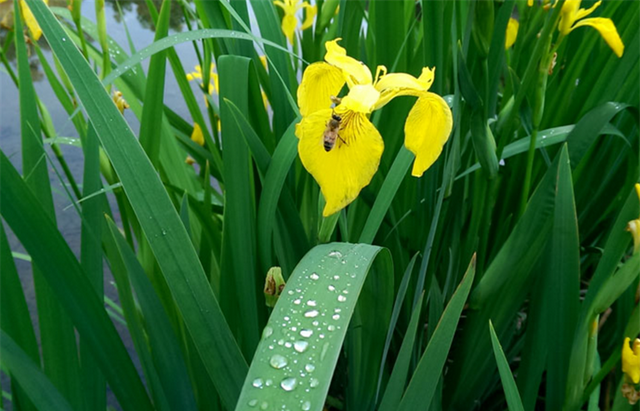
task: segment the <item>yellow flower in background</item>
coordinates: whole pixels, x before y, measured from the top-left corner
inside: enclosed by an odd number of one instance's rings
[[[519,21],[513,18],[510,18],[507,27],[506,32],[505,49],[511,48],[515,42],[517,38],[519,27]]]
[[[42,31],[34,16],[24,0],[20,0],[20,5],[22,17],[24,22],[32,36],[33,40],[38,41],[42,34]],[[43,0],[45,4],[49,4],[49,0]],[[2,3],[10,0],[0,0],[0,3]]]
[[[216,67],[214,63],[211,63],[209,76],[210,82],[207,88],[208,93],[211,95],[219,90],[219,82],[218,75],[215,71]],[[202,69],[200,65],[195,65],[195,71],[187,74],[186,76],[188,81],[201,80],[203,79]],[[204,83],[200,83],[201,87],[205,89]]]
[[[123,113],[124,115],[124,110],[130,107],[129,106],[129,105],[123,97],[122,92],[118,91],[114,91],[112,95],[112,99],[114,103],[122,115]]]
[[[191,136],[191,140],[193,141],[197,144],[201,146],[204,146],[205,142],[203,133],[201,128],[199,124],[198,123],[194,123],[193,131]],[[190,165],[194,165],[195,161],[191,156],[187,156],[185,162]]]
[[[419,78],[403,73],[386,74],[385,66],[378,66],[375,79],[367,66],[355,59],[346,55],[346,50],[338,45],[339,38],[325,43],[326,49],[325,62],[317,62],[308,66],[304,72],[298,91],[298,99],[302,120],[296,126],[296,135],[299,139],[298,151],[302,163],[319,184],[326,202],[323,215],[331,215],[348,205],[358,196],[362,188],[368,185],[378,168],[384,145],[381,135],[369,120],[369,116],[373,111],[382,107],[397,96],[414,96],[419,97],[405,121],[405,146],[416,155],[412,175],[419,177],[439,156],[452,128],[452,114],[446,102],[438,95],[428,92],[434,78],[434,69],[424,68]],[[347,96],[336,98],[346,82],[349,89]]]
[[[306,14],[304,22],[300,26],[301,31],[309,28],[313,25],[314,19],[317,13],[317,6],[309,4],[307,1],[293,0],[275,0],[274,4],[283,9],[284,15],[281,27],[290,44],[293,44],[295,31],[299,24],[298,18],[296,16],[297,12],[303,8],[306,10]]]
[[[562,7],[560,20],[558,28],[562,35],[567,35],[576,28],[584,26],[590,26],[596,29],[618,57],[622,57],[624,50],[624,46],[615,26],[611,19],[598,17],[585,19],[585,17],[591,14],[603,1],[599,1],[588,9],[580,9],[581,0],[566,0]]]
[[[640,216],[639,218],[628,222],[627,227],[627,231],[631,232],[633,238],[634,244],[634,253],[639,252],[640,250]],[[638,196],[640,202],[640,184],[636,183],[635,188]]]
[[[622,349],[622,371],[636,384],[640,383],[640,339],[636,338],[633,343],[633,347],[630,346],[630,338],[626,337]]]

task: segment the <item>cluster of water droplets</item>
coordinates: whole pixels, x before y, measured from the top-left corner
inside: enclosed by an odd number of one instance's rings
[[[279,318],[272,317],[263,331],[261,345],[270,355],[266,355],[268,366],[277,372],[270,374],[271,378],[257,378],[252,381],[252,386],[257,390],[274,389],[292,393],[298,401],[299,409],[305,411],[310,410],[312,405],[303,395],[320,386],[321,382],[314,374],[318,362],[324,361],[331,345],[332,335],[343,327],[341,312],[348,308],[348,297],[351,280],[357,275],[348,273],[331,275],[328,285],[325,277],[314,271],[298,279],[305,287],[297,287],[291,283],[287,285],[288,290],[279,298],[286,298],[292,303],[290,313]],[[263,410],[272,409],[289,409],[284,406],[270,407],[269,402],[253,399],[248,402],[249,407]],[[346,263],[339,251],[328,252],[328,258],[340,260],[341,264]],[[318,300],[314,296],[318,294],[326,294],[328,290],[336,300]],[[326,287],[326,291],[319,289]],[[323,268],[321,263],[319,271]]]

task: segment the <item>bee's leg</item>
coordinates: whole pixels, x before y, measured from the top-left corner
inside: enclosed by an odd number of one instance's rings
[[[348,146],[348,144],[338,133],[337,136],[344,144]]]

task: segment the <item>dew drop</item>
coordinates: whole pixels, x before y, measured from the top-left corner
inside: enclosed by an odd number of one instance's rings
[[[259,407],[263,410],[266,410],[268,407],[268,403],[266,402],[262,402],[261,406]]]
[[[314,371],[315,370],[315,366],[312,364],[309,364],[305,365],[305,370],[310,373]]]
[[[291,348],[292,346],[293,345],[289,342],[287,342],[284,344],[286,348]]]
[[[341,309],[339,308],[337,308],[333,311],[336,313],[340,313],[341,311]]]
[[[284,356],[277,354],[276,354],[271,357],[270,361],[270,365],[274,368],[276,369],[280,369],[286,366],[288,362],[286,358]]]
[[[315,378],[311,378],[310,380],[310,384],[309,384],[311,388],[314,388],[318,386],[319,384],[319,380]]]
[[[338,314],[334,314],[332,317],[333,320],[338,320],[340,317],[340,315]]]
[[[328,257],[337,258],[341,258],[342,256],[342,254],[338,251],[333,251],[328,254]]]
[[[325,359],[324,358],[329,348],[329,343],[325,343],[322,348],[321,355],[320,354],[320,359],[321,361]]]
[[[319,275],[315,272],[310,275],[310,278],[315,281],[319,279]]]
[[[304,411],[309,411],[311,408],[311,403],[308,401],[306,401],[302,404],[301,409]]]
[[[339,295],[337,298],[338,301],[340,302],[344,302],[346,301],[346,297],[343,295]]]
[[[297,383],[297,382],[296,378],[292,377],[291,377],[283,379],[280,384],[281,388],[285,390],[286,391],[292,391],[295,387]]]
[[[60,39],[64,42],[66,42],[66,39],[67,38],[63,37]]]
[[[335,330],[335,326],[333,325],[329,325],[327,328],[328,331],[333,331]]]
[[[300,331],[300,335],[305,338],[309,338],[313,333],[313,331],[308,329],[304,329]]]
[[[320,323],[316,320],[312,322],[313,327],[314,326],[318,326],[319,324]]]
[[[297,299],[293,301],[294,303],[294,304],[298,305],[302,302],[301,301],[300,299]]]
[[[262,338],[266,338],[265,339],[271,336],[273,332],[273,330],[270,326],[266,326],[263,331]]]
[[[255,407],[256,406],[258,401],[255,399],[248,401],[248,405],[251,407]]]
[[[317,310],[311,310],[304,313],[304,315],[305,317],[310,318],[316,317],[319,313]]]
[[[303,352],[307,349],[309,344],[308,343],[307,341],[296,341],[294,344],[294,349],[298,352],[302,353]]]
[[[334,275],[333,278],[335,280],[339,280],[340,276],[338,275]]]
[[[260,388],[262,388],[263,384],[263,380],[260,378],[256,378],[252,383],[253,387]]]
[[[294,293],[294,291],[293,290],[289,290],[288,293],[289,295],[293,295]]]
[[[335,287],[333,285],[329,285],[328,288],[329,291],[335,291]]]
[[[265,382],[265,386],[269,387],[273,385],[273,380],[271,379],[267,379]]]
[[[315,300],[309,300],[308,302],[307,300],[307,305],[313,307],[315,307],[317,304]]]
[[[286,316],[284,317],[284,321],[289,321],[290,319],[290,317]]]

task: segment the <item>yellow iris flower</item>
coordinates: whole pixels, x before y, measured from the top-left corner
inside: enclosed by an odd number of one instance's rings
[[[633,347],[630,346],[630,338],[626,337],[622,349],[622,371],[636,384],[640,383],[640,339],[636,338],[633,343]]]
[[[307,1],[293,0],[277,0],[273,3],[284,10],[284,15],[281,27],[290,44],[293,44],[295,31],[299,23],[296,15],[299,10],[303,8],[306,9],[306,16],[304,22],[300,25],[300,29],[305,30],[309,28],[313,25],[314,19],[317,13],[317,6],[309,4]]]
[[[562,7],[560,20],[558,28],[562,35],[567,35],[576,28],[584,26],[590,26],[596,29],[618,57],[622,57],[624,50],[624,45],[612,20],[608,18],[597,17],[593,18],[584,18],[593,12],[603,1],[599,1],[588,9],[580,9],[581,0],[566,0]]]
[[[20,3],[22,17],[34,41],[38,41],[42,34],[42,31],[34,16],[24,0],[20,0],[19,5]],[[44,3],[48,5],[49,0],[44,0]],[[0,0],[0,3],[2,3],[10,0]]]
[[[323,216],[333,214],[351,203],[371,180],[377,170],[384,147],[381,135],[369,120],[369,115],[397,96],[416,96],[418,99],[407,117],[405,125],[405,146],[416,155],[412,172],[418,178],[439,156],[452,128],[452,116],[450,108],[441,97],[428,91],[434,79],[434,69],[424,68],[419,78],[403,73],[386,74],[385,66],[377,66],[375,80],[367,66],[346,54],[346,50],[337,44],[340,39],[326,42],[325,62],[317,62],[308,66],[304,72],[297,94],[302,120],[296,127],[296,135],[299,139],[298,151],[302,163],[318,183],[326,201]],[[341,119],[333,147],[329,151],[325,146],[325,133],[333,114]],[[338,95],[346,82],[349,89],[348,95],[340,99],[331,98]],[[332,101],[338,104],[332,109]]]
[[[219,83],[218,74],[214,71],[216,67],[214,63],[211,63],[209,77],[210,81],[209,85],[207,89],[210,95],[219,90]],[[187,74],[186,76],[188,81],[201,80],[203,79],[202,69],[200,65],[195,65],[195,71]],[[201,83],[201,87],[204,89],[205,87],[203,83]]]
[[[506,33],[505,45],[505,49],[511,48],[515,42],[517,38],[519,27],[519,21],[513,18],[510,18],[507,26]]]
[[[628,222],[627,231],[631,232],[633,237],[634,245],[634,253],[639,252],[640,250],[640,218]],[[638,196],[640,202],[640,184],[636,183],[635,188]]]

